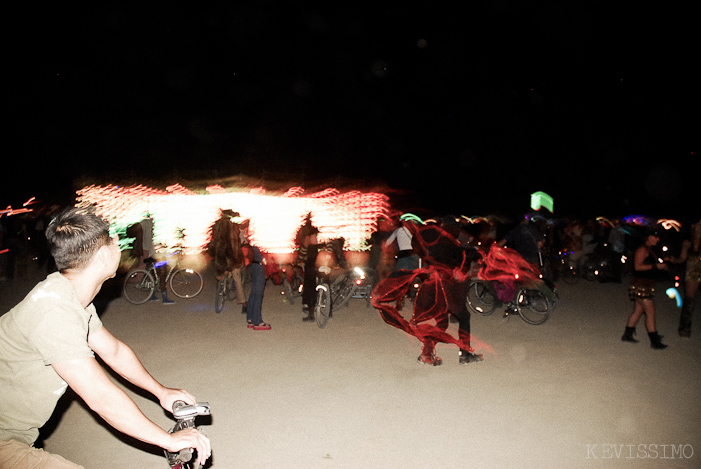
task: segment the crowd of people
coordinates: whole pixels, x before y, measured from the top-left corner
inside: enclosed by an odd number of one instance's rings
[[[59,398],[69,386],[97,413],[120,432],[171,451],[194,447],[203,463],[212,450],[208,438],[191,428],[170,435],[149,420],[126,394],[113,384],[96,358],[132,383],[157,397],[164,409],[170,411],[175,399],[195,404],[195,398],[186,391],[163,386],[143,366],[132,350],[104,328],[92,303],[104,282],[115,276],[122,258],[117,239],[110,236],[108,223],[87,209],[71,207],[52,217],[3,217],[0,233],[0,276],[9,282],[18,270],[18,255],[42,260],[48,275],[19,304],[0,318],[0,467],[78,467],[64,459],[33,447],[39,430],[50,417]],[[533,212],[514,224],[492,217],[469,219],[450,215],[422,222],[404,215],[378,221],[378,230],[372,235],[369,267],[377,272],[380,281],[373,294],[373,304],[387,323],[416,337],[422,343],[418,363],[436,366],[443,362],[434,352],[437,341],[457,345],[460,365],[479,362],[484,358],[474,352],[465,297],[467,281],[476,275],[493,251],[517,257],[521,272],[553,292],[565,258],[581,263],[595,258],[600,266],[610,265],[607,275],[597,276],[598,281],[621,282],[627,272],[631,277],[628,293],[634,305],[621,340],[636,344],[635,327],[642,317],[653,349],[667,348],[656,328],[654,301],[658,282],[679,273],[685,285],[678,333],[689,338],[701,271],[701,219],[687,226],[605,220],[553,220]],[[266,279],[272,272],[265,267],[268,256],[247,237],[248,223],[230,211],[223,211],[214,226],[208,251],[216,278],[232,275],[240,279],[243,269],[249,270],[253,285],[247,298],[239,283],[235,289],[242,313],[247,314],[248,328],[267,331],[272,327],[263,321],[262,303]],[[311,219],[299,230],[296,262],[304,268],[303,321],[313,321],[316,281],[319,253],[328,253],[338,268],[347,268],[342,238],[321,243]],[[141,263],[153,255],[149,217],[133,228],[132,256]],[[411,318],[400,313],[412,282],[419,277],[423,283],[413,300]],[[446,333],[451,316],[458,324],[458,338]],[[164,290],[160,299],[165,304],[170,303]]]

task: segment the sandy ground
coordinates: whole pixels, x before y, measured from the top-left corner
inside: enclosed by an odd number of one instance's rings
[[[517,317],[505,319],[497,312],[490,317],[473,316],[473,333],[492,347],[482,363],[459,366],[455,347],[439,346],[443,367],[417,365],[419,342],[387,324],[361,299],[352,299],[349,307],[337,312],[325,329],[301,322],[301,305],[284,303],[276,285],[267,284],[263,318],[274,326],[271,331],[249,331],[239,308],[228,302],[220,315],[213,312],[214,281],[206,272],[204,291],[196,298],[165,307],[154,303],[134,307],[120,297],[100,304],[103,322],[114,334],[132,346],[147,367],[163,384],[185,388],[212,406],[212,418],[201,420],[215,447],[211,468],[498,468],[701,467],[701,374],[700,359],[701,321],[697,314],[694,337],[682,341],[675,332],[679,311],[668,297],[658,297],[658,327],[670,347],[663,351],[651,350],[642,323],[638,327],[639,345],[619,341],[630,308],[625,285],[589,283],[559,286],[560,299],[550,320],[542,326],[530,326]],[[65,397],[44,448],[90,468],[119,467],[166,468],[161,451],[120,436],[95,417],[80,401]],[[173,424],[171,419],[151,398],[128,391],[147,415],[164,428]],[[16,280],[17,287],[2,286],[2,311],[28,287]]]

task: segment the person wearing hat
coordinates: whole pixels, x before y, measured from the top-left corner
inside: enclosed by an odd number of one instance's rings
[[[642,245],[635,250],[633,276],[629,289],[629,297],[634,303],[634,309],[628,320],[625,330],[621,341],[635,343],[640,342],[635,339],[636,325],[644,313],[645,317],[645,326],[653,349],[663,349],[668,346],[660,341],[662,337],[658,334],[656,326],[654,297],[656,292],[655,287],[660,271],[667,270],[667,265],[659,261],[652,248],[661,240],[658,232],[653,231],[646,236]]]

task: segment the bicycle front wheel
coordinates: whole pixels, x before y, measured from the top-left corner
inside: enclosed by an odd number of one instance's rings
[[[346,305],[352,296],[357,286],[356,285],[350,273],[346,273],[337,278],[331,286],[331,292],[332,298],[331,303],[333,306],[334,310],[338,310]]]
[[[332,306],[330,293],[328,284],[321,284],[317,286],[317,302],[315,308],[315,319],[319,328],[324,328],[328,322],[330,315]]]
[[[180,298],[191,298],[199,294],[203,286],[203,281],[201,275],[196,271],[192,269],[177,269],[172,274],[169,281],[170,287],[173,293]]]
[[[155,281],[151,273],[143,269],[134,269],[127,274],[123,288],[123,292],[126,299],[131,303],[136,305],[145,303],[147,301],[152,297],[155,291]]]
[[[496,295],[488,287],[484,282],[472,282],[469,286],[466,300],[468,309],[472,312],[485,316],[491,315],[496,308],[497,300]]]
[[[220,313],[223,309],[224,303],[226,300],[227,293],[226,286],[226,279],[222,280],[218,280],[216,292],[215,297],[215,312]]]
[[[531,289],[520,289],[517,293],[515,304],[516,310],[523,320],[529,324],[534,325],[541,325],[549,319],[553,305],[546,295],[539,290]]]

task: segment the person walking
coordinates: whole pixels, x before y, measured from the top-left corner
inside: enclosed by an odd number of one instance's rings
[[[655,308],[654,300],[656,291],[655,286],[660,271],[667,270],[667,265],[659,261],[653,250],[660,240],[659,233],[651,232],[645,237],[642,245],[637,248],[634,255],[634,265],[633,276],[629,289],[629,297],[634,303],[634,309],[628,319],[624,333],[621,340],[625,342],[635,343],[639,342],[635,337],[637,324],[641,317],[645,314],[645,326],[653,349],[664,349],[668,346],[662,343],[656,327]]]

